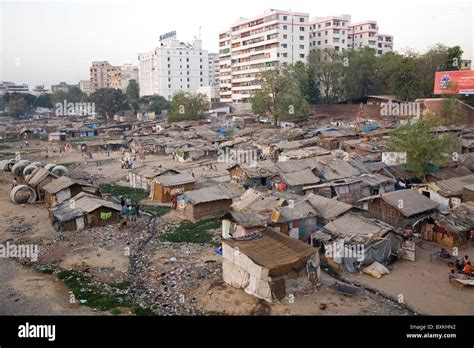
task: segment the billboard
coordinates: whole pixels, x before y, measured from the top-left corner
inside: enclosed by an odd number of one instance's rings
[[[474,71],[443,71],[435,73],[435,77],[434,94],[474,94]]]

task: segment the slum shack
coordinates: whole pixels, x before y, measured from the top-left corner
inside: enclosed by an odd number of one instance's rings
[[[362,180],[357,178],[348,178],[344,179],[341,179],[314,185],[307,186],[303,187],[302,191],[304,195],[315,194],[323,196],[330,199],[335,198],[341,201],[349,204],[353,204],[361,198],[362,194]]]
[[[235,196],[230,192],[225,190],[223,187],[216,186],[214,187],[208,187],[197,190],[189,191],[184,193],[183,198],[185,202],[184,214],[187,220],[194,221],[220,217],[230,211],[230,207],[232,203],[232,198]]]
[[[28,185],[34,189],[37,194],[38,199],[37,200],[41,202],[45,200],[45,192],[44,187],[54,180],[58,179],[58,175],[54,174],[47,170],[41,167],[35,169],[32,173],[25,178]]]
[[[389,262],[392,255],[397,253],[403,242],[402,231],[390,225],[378,220],[365,218],[365,217],[352,213],[348,213],[330,222],[311,236],[311,245],[318,246],[323,257],[323,261],[334,270],[338,272],[345,270],[352,273],[370,265],[376,261],[383,264]]]
[[[53,228],[57,231],[75,231],[113,224],[119,222],[119,215],[122,206],[89,194],[81,192],[70,201],[66,201],[54,207],[49,209],[49,215]]]
[[[275,188],[281,188],[280,191],[286,191],[297,194],[302,194],[304,186],[319,184],[320,180],[317,176],[316,177],[310,169],[303,170],[289,173],[280,173],[272,177],[271,178],[272,183]]]
[[[265,229],[267,225],[266,219],[262,216],[255,212],[251,211],[241,211],[231,210],[227,213],[221,217],[222,225],[222,238],[226,239],[229,238],[239,238],[251,236]]]
[[[223,251],[223,280],[228,284],[236,288],[243,289],[247,293],[270,302],[283,299],[287,296],[312,287],[313,283],[309,279],[307,268],[308,261],[316,264],[318,259],[317,250],[309,245],[277,232],[267,230],[250,240],[224,239],[222,243]]]
[[[267,180],[273,173],[271,170],[264,168],[253,166],[240,164],[236,164],[226,169],[229,173],[231,181],[239,184],[245,187],[252,187],[267,186]]]
[[[317,213],[317,226],[322,227],[330,222],[336,218],[341,216],[346,213],[354,209],[351,205],[339,201],[335,199],[332,199],[310,193],[305,198],[311,205]]]
[[[151,187],[151,191],[150,195],[151,199],[163,203],[171,202],[172,198],[176,196],[182,195],[184,192],[194,190],[196,180],[191,173],[183,173],[174,175],[160,176],[154,179]]]
[[[450,248],[457,247],[463,247],[467,245],[469,241],[474,240],[474,202],[466,202],[450,210],[446,213],[440,213],[429,223],[424,224],[422,230],[422,239],[440,244]]]
[[[168,169],[161,166],[157,167],[147,166],[140,168],[134,169],[129,171],[128,176],[129,181],[129,185],[134,188],[140,188],[150,192],[153,180],[161,176],[171,175],[175,175],[181,172],[172,169]]]
[[[272,225],[278,227],[280,232],[293,238],[308,241],[311,234],[317,230],[317,213],[310,203],[303,199],[297,202],[290,202],[291,204],[287,206],[275,208],[272,214]]]
[[[421,223],[433,214],[437,212],[438,204],[415,190],[407,189],[392,192],[377,196],[368,197],[358,201],[364,211],[364,216],[380,220],[402,229],[416,227],[417,229],[421,228]]]
[[[447,179],[428,184],[428,185],[423,188],[420,188],[421,192],[426,196],[439,204],[439,209],[443,211],[447,211],[448,209],[457,207],[462,203],[463,191],[466,185],[474,184],[474,174],[470,175]]]
[[[88,192],[94,194],[96,188],[86,182],[77,180],[64,176],[54,180],[49,183],[43,188],[45,192],[45,202],[47,206],[53,207],[73,197],[82,192]]]

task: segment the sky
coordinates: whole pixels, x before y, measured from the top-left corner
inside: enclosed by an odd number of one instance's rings
[[[465,52],[463,58],[472,59],[474,47],[473,0],[436,1],[426,0],[335,0],[331,1],[287,0],[241,0],[234,2],[214,0],[176,0],[172,1],[154,0],[52,0],[46,1],[0,0],[0,80],[29,84],[30,89],[39,84],[48,86],[64,81],[72,85],[89,78],[89,68],[92,61],[108,60],[113,66],[128,63],[138,64],[138,54],[153,50],[157,45],[161,34],[175,30],[181,41],[190,41],[201,32],[204,49],[218,53],[218,33],[228,28],[240,17],[253,17],[270,8],[310,13],[310,17],[350,14],[353,22],[365,20],[377,20],[380,33],[394,35],[394,50],[402,52],[409,47],[422,54],[438,41],[448,46],[460,45]]]

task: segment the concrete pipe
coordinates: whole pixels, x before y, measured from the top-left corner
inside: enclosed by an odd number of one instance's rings
[[[23,175],[23,171],[25,168],[26,167],[31,164],[31,162],[26,160],[20,160],[12,167],[11,171],[14,176],[21,176]]]
[[[29,186],[25,185],[18,185],[13,188],[10,193],[10,199],[15,203],[19,204],[30,203],[34,203],[37,199],[37,195],[35,190]],[[25,192],[29,193],[29,197],[27,198],[23,196]]]
[[[65,167],[61,165],[57,165],[59,166],[55,166],[51,171],[51,173],[55,174],[59,176],[63,176],[67,174],[68,173],[68,169]]]
[[[57,165],[54,163],[49,163],[45,165],[44,168],[46,170],[50,172],[52,171],[52,169]]]
[[[33,162],[30,164],[37,166],[38,167],[42,167],[43,166],[42,162],[36,161],[34,162]]]
[[[23,175],[25,178],[29,175],[36,169],[39,167],[33,164],[29,164],[31,165],[26,166],[23,171]]]
[[[11,171],[11,170],[15,163],[15,160],[9,159],[11,160],[6,160],[0,161],[0,170],[5,171]]]

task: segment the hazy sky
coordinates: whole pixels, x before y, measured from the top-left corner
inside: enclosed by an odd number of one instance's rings
[[[474,24],[472,0],[452,1],[411,0],[335,0],[331,1],[285,0],[241,0],[232,2],[215,0],[126,0],[110,1],[106,0],[12,1],[0,0],[0,79],[29,84],[31,89],[36,84],[52,85],[62,81],[73,84],[82,79],[88,79],[90,63],[95,60],[107,60],[112,64],[137,63],[137,54],[150,51],[157,46],[159,35],[176,29],[180,41],[191,41],[201,26],[204,49],[218,52],[218,32],[227,28],[240,17],[251,17],[259,14],[268,8],[309,12],[311,17],[344,14],[351,14],[353,22],[364,20],[377,20],[380,33],[393,35],[395,50],[401,51],[408,46],[421,53],[438,41],[449,46],[460,45],[465,52],[464,58],[473,59]]]

